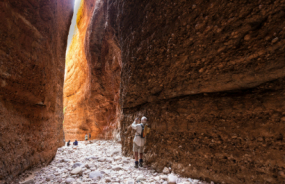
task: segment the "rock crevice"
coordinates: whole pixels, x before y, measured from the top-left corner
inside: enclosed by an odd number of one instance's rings
[[[83,140],[86,133],[91,133],[91,138],[104,138],[108,139],[113,137],[113,130],[118,128],[118,115],[120,111],[118,103],[120,81],[121,63],[121,51],[116,36],[115,28],[116,24],[112,22],[110,16],[115,16],[109,12],[114,7],[107,1],[96,1],[84,0],[81,5],[82,13],[77,23],[78,31],[73,40],[70,48],[68,52],[67,63],[67,72],[65,82],[64,98],[65,100],[64,105],[66,109],[64,124],[65,136],[67,140],[73,139]]]

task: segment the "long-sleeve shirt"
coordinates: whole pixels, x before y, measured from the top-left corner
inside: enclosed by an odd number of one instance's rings
[[[144,146],[144,145],[146,141],[145,139],[147,138],[141,138],[141,135],[140,137],[142,130],[142,124],[136,124],[136,121],[134,121],[132,125],[131,125],[134,130],[136,130],[135,135],[133,142],[135,143],[139,146]]]

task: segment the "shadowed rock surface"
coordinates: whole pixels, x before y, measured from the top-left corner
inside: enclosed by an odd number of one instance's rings
[[[0,13],[1,17],[0,32],[0,106],[0,181],[8,177],[14,177],[25,170],[38,164],[50,162],[55,155],[58,147],[64,145],[64,139],[62,127],[63,118],[62,107],[65,54],[68,31],[72,14],[73,0],[51,0],[27,1],[5,0],[0,2]]]
[[[82,13],[77,15],[78,19],[77,23],[78,31],[73,40],[67,56],[67,69],[64,92],[64,106],[66,109],[64,124],[65,136],[66,140],[75,140],[73,139],[84,140],[85,133],[91,133],[91,138],[103,138],[108,139],[113,137],[113,130],[118,127],[119,107],[119,93],[121,65],[121,54],[115,34],[115,30],[116,25],[114,22],[114,9],[113,5],[109,5],[107,1],[98,1],[84,0],[81,5]]]
[[[283,138],[285,130],[284,98],[285,54],[284,1],[202,1],[198,0],[190,1],[142,1],[136,2],[130,1],[117,1],[120,16],[119,33],[123,62],[121,84],[121,96],[120,100],[122,111],[121,132],[123,155],[132,155],[132,145],[133,133],[127,131],[127,127],[132,123],[136,116],[147,116],[152,129],[151,133],[147,139],[146,154],[146,161],[160,172],[166,166],[171,166],[175,172],[194,178],[200,178],[210,181],[230,183],[281,183],[284,179],[285,159],[284,148],[285,142]]]

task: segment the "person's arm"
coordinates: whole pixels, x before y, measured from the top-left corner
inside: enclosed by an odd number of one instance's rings
[[[137,117],[131,126],[135,131],[137,128],[137,123],[138,119]]]

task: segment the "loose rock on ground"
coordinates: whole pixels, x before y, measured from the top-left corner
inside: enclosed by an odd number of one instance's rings
[[[78,146],[72,146],[68,147],[66,146],[59,148],[55,158],[51,163],[51,164],[41,169],[35,173],[34,182],[37,184],[49,183],[50,184],[63,184],[67,183],[72,184],[100,184],[107,183],[122,184],[120,183],[129,184],[141,183],[144,184],[165,184],[169,183],[188,184],[209,184],[205,182],[188,178],[183,178],[171,172],[171,168],[165,168],[163,173],[158,173],[154,170],[142,167],[138,169],[134,168],[134,159],[127,157],[121,156],[121,144],[111,141],[99,141],[85,142],[79,142]]]

